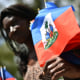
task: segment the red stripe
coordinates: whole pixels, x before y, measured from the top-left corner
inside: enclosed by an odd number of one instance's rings
[[[80,34],[77,34],[76,36],[72,38],[64,50],[64,52],[68,51],[72,49],[80,49]],[[73,46],[73,44],[74,44],[74,45]]]
[[[0,79],[1,80],[2,80],[1,76]]]
[[[14,78],[8,78],[5,80],[17,80]]]

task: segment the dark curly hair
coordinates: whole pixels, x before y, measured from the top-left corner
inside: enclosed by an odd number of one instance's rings
[[[27,6],[20,4],[16,4],[12,5],[6,8],[1,11],[0,20],[0,28],[2,26],[2,22],[3,18],[9,15],[19,16],[26,19],[30,21],[30,20],[34,19],[38,12],[39,11],[32,9],[34,8],[30,8],[30,7],[26,5]]]

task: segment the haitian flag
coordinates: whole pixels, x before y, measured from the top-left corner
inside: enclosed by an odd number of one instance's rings
[[[3,72],[4,80],[16,80],[7,70],[3,68]]]
[[[50,7],[40,10],[39,14],[36,16],[35,20],[31,26],[30,25],[33,41],[34,45],[37,55],[39,63],[41,67],[44,66],[45,63],[48,59],[56,57],[60,55],[63,51],[65,52],[73,49],[77,47],[78,46],[80,46],[80,30],[74,15],[73,10],[74,10],[72,6],[68,6],[59,8],[55,7],[57,8]]]

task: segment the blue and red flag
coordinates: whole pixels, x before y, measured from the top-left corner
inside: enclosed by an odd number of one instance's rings
[[[17,80],[5,69],[3,69],[4,80]]]
[[[0,69],[0,80],[15,80],[17,79],[13,77],[6,69],[6,68],[1,66]]]
[[[33,41],[34,45],[37,55],[40,66],[44,66],[45,63],[48,59],[53,58],[60,55],[63,51],[65,52],[73,49],[77,47],[78,46],[80,46],[80,30],[74,15],[73,10],[74,10],[72,6],[67,6],[65,7],[59,7],[61,8],[54,7],[50,7],[40,10],[39,14],[36,16],[35,20],[31,26],[30,25]]]

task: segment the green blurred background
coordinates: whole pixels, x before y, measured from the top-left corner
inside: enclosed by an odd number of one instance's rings
[[[1,65],[6,66],[7,70],[15,77],[18,79],[16,80],[23,80],[21,75],[20,74],[17,67],[18,67],[17,63],[17,59],[13,52],[9,49],[11,48],[7,48],[9,47],[7,46],[5,41],[1,35],[0,33],[0,66],[3,66]],[[6,7],[8,7],[10,5],[17,3],[26,4],[33,8],[38,9],[36,8],[40,8],[40,9],[44,7],[44,4],[43,0],[0,0],[0,11]],[[53,1],[51,2],[55,1],[55,2],[59,7],[69,5],[73,5],[75,9],[75,14],[78,24],[80,24],[80,0],[45,0],[48,1]]]

